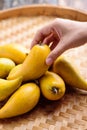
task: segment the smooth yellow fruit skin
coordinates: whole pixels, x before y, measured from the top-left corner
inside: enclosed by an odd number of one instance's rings
[[[0,57],[10,58],[12,60],[17,64],[19,64],[23,63],[23,62],[27,55],[26,55],[28,51],[27,50],[25,47],[19,44],[13,43],[8,43],[10,44],[0,45]]]
[[[40,90],[38,86],[34,83],[27,83],[23,85],[9,98],[9,99],[6,103],[0,110],[0,118],[8,118],[20,115],[25,113],[29,111],[35,107],[39,100],[40,96]]]
[[[19,77],[13,80],[9,80],[3,79],[0,78],[0,101],[2,101],[9,97],[13,92],[19,88],[22,82],[22,77]]]
[[[7,58],[0,58],[0,78],[6,78],[11,70],[12,69],[15,67],[15,64],[11,59]]]
[[[38,79],[40,77],[47,71],[49,67],[46,63],[46,59],[49,53],[50,53],[50,48],[46,45],[41,46],[43,45],[35,45],[31,50],[30,52],[24,61],[22,65],[18,71],[15,71],[15,73],[11,73],[13,72],[9,73],[9,74],[7,78],[8,79],[13,79],[20,76],[21,74],[23,77],[23,81],[26,81]]]
[[[80,72],[75,64],[73,60],[65,55],[61,55],[61,56],[57,58],[53,64],[52,71],[60,75],[67,84],[75,88],[84,89],[82,90],[87,90],[87,82],[82,76]]]
[[[64,96],[65,92],[65,84],[63,80],[60,76],[53,72],[47,71],[39,80],[41,91],[44,97],[48,99],[49,100],[58,100],[62,98]]]
[[[13,75],[15,72],[19,71],[20,67],[21,69],[22,64],[20,64],[16,65],[10,72],[9,75]],[[9,78],[8,77],[8,79],[9,79]]]

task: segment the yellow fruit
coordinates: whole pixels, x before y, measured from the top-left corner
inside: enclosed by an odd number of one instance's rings
[[[10,72],[9,75],[13,75],[15,72],[19,71],[20,67],[21,69],[22,64],[20,64],[16,65]]]
[[[0,78],[6,78],[11,70],[11,69],[15,67],[15,64],[11,59],[7,58],[0,58]]]
[[[25,47],[19,44],[13,43],[8,43],[10,44],[0,45],[0,57],[10,58],[12,60],[17,64],[19,64],[23,62],[26,57],[28,51],[27,50]]]
[[[80,72],[72,59],[66,56],[62,55],[63,56],[58,57],[54,63],[53,66],[53,72],[54,72],[60,75],[67,84],[75,88],[84,89],[82,90],[87,90],[87,82],[82,76]]]
[[[49,100],[57,100],[61,98],[62,98],[65,93],[65,84],[63,80],[60,76],[53,72],[47,71],[39,80],[41,91],[44,97],[48,99]]]
[[[22,82],[22,77],[20,77],[13,80],[10,80],[0,79],[0,101],[2,101],[10,96],[15,90],[19,88]]]
[[[20,115],[25,113],[29,111],[35,107],[39,100],[40,96],[40,90],[38,86],[34,83],[27,83],[23,85],[9,98],[9,99],[6,103],[0,110],[0,118],[8,118]]]
[[[41,76],[48,70],[49,66],[47,65],[46,65],[45,61],[47,57],[50,52],[50,48],[46,45],[40,46],[42,45],[35,45],[31,50],[30,52],[22,64],[22,65],[18,71],[15,71],[13,74],[12,72],[9,74],[7,79],[13,79],[20,76],[21,74],[23,77],[23,81],[25,81],[37,79]]]

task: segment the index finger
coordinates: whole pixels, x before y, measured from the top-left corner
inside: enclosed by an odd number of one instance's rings
[[[39,30],[35,35],[33,40],[32,40],[30,48],[31,48],[35,45],[40,43],[40,41],[41,41],[44,39],[43,35]]]
[[[38,44],[43,41],[45,37],[49,36],[52,32],[51,31],[51,27],[48,25],[39,30],[38,31],[35,35],[33,41],[31,43],[30,49],[31,48],[35,45]]]

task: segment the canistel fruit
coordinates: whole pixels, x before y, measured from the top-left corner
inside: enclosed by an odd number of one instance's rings
[[[87,82],[82,76],[76,65],[72,59],[65,55],[61,55],[61,56],[57,58],[53,64],[52,71],[60,75],[66,83],[72,87],[77,88],[84,90],[87,90]]]
[[[0,109],[0,119],[3,118],[8,118],[20,115],[25,113],[28,112],[35,107],[39,100],[40,96],[40,90],[38,86],[34,83],[27,83],[25,84],[24,84],[17,90],[13,94],[8,100],[4,106]]]
[[[60,76],[53,72],[47,71],[46,72],[39,80],[41,91],[44,97],[48,99],[49,100],[60,100],[58,99],[62,98],[65,93],[65,84],[63,80]]]
[[[37,79],[41,77],[48,69],[49,67],[46,63],[46,61],[45,63],[47,57],[50,52],[50,50],[49,46],[45,45],[35,45],[30,51],[28,55],[22,64],[19,70],[9,74],[7,79],[13,79],[20,76],[20,75],[23,76],[23,81],[27,81]]]

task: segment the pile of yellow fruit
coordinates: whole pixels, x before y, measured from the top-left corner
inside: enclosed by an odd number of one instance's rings
[[[40,93],[42,93],[45,98],[49,100],[58,100],[64,96],[66,88],[65,83],[66,83],[75,88],[84,89],[82,90],[87,90],[87,83],[80,73],[68,57],[62,55],[55,60],[52,66],[48,66],[45,62],[47,57],[50,52],[50,48],[46,45],[35,45],[31,50],[27,50],[24,46],[17,44],[12,44],[1,45],[0,48],[0,101],[5,101],[3,100],[7,99],[6,103],[4,104],[0,110],[0,119],[3,118],[8,118],[20,115],[25,113],[29,111],[34,108],[39,101],[40,97]],[[38,85],[37,83],[38,80]]]

